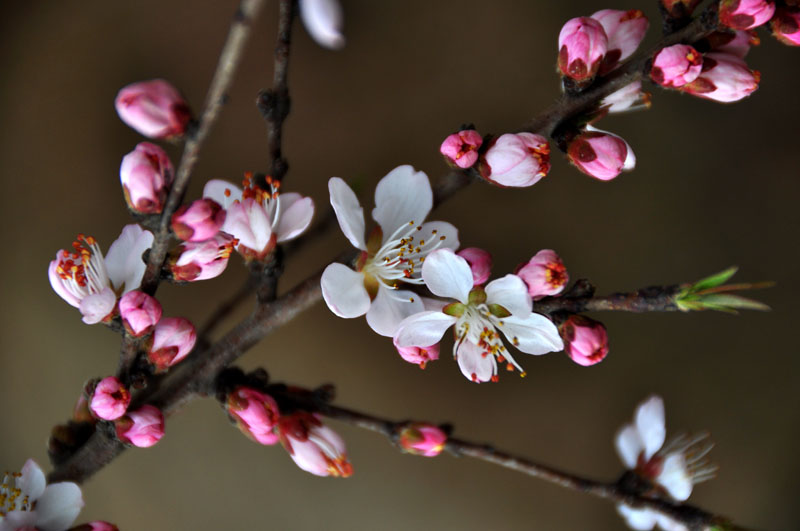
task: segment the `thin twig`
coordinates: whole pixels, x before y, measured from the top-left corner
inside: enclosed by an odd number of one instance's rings
[[[679,291],[679,286],[654,286],[627,293],[616,293],[600,297],[591,296],[573,297],[548,297],[534,303],[534,310],[540,313],[550,314],[561,311],[572,313],[578,313],[590,311],[624,311],[637,313],[654,312],[666,312],[679,311],[675,301],[675,297]]]

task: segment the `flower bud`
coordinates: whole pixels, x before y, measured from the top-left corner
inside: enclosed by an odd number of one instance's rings
[[[558,328],[563,339],[565,347],[564,351],[574,362],[584,366],[590,366],[600,362],[607,356],[609,349],[606,328],[602,323],[581,315],[572,315]]]
[[[407,423],[399,430],[398,439],[398,444],[404,452],[427,457],[433,457],[439,455],[444,448],[448,436],[438,427],[424,423]]]
[[[599,22],[602,26],[607,37],[607,50],[602,61],[599,73],[603,74],[609,72],[634,53],[643,39],[649,26],[649,21],[641,10],[635,9],[626,11],[606,9],[595,13],[590,17]]]
[[[157,79],[130,84],[120,90],[115,101],[115,107],[121,119],[129,126],[144,136],[160,139],[183,135],[191,118],[191,112],[187,104],[176,88],[164,80]]]
[[[697,43],[698,48],[710,51],[720,52],[734,55],[743,59],[747,54],[751,46],[756,46],[760,44],[760,40],[757,34],[754,30],[737,30],[723,29],[712,33]]]
[[[468,129],[449,135],[440,146],[440,152],[445,158],[448,164],[452,166],[464,169],[473,166],[478,159],[478,150],[484,141],[476,130]]]
[[[115,421],[116,435],[121,442],[144,448],[152,446],[158,442],[164,434],[164,420],[162,412],[156,407],[149,405],[145,405],[135,411],[126,413],[123,417]]]
[[[280,416],[277,402],[270,396],[251,388],[241,386],[236,388],[227,395],[225,406],[226,411],[234,420],[241,431],[249,438],[263,445],[272,445],[278,443],[279,437],[274,431]]]
[[[210,279],[220,275],[226,268],[231,254],[237,242],[234,238],[223,232],[219,232],[212,238],[202,242],[185,242],[172,252],[168,263],[173,279],[177,281],[190,282]]]
[[[599,180],[608,181],[618,176],[621,172],[633,169],[635,165],[635,157],[629,145],[620,137],[607,132],[594,129],[589,129],[572,140],[568,146],[567,155],[571,163],[584,173]]]
[[[750,70],[741,58],[725,53],[707,53],[704,58],[701,74],[695,81],[683,86],[681,90],[695,96],[721,102],[731,102],[740,100],[748,96],[757,89],[760,78],[760,72]]]
[[[343,17],[341,5],[338,0],[303,0],[299,2],[300,16],[309,35],[321,46],[332,49],[339,49],[344,46],[345,40],[342,34]]]
[[[690,16],[702,0],[661,0],[661,3],[670,15],[675,18],[682,18]]]
[[[113,376],[109,376],[101,380],[97,384],[91,396],[89,407],[92,413],[98,418],[105,420],[115,420],[124,415],[130,403],[131,399],[130,393],[120,380]]]
[[[322,423],[318,415],[302,411],[298,411],[290,415],[280,417],[278,421],[278,431],[281,442],[296,464],[302,469],[310,473],[320,476],[349,477],[353,473],[352,466],[347,459],[345,444],[341,437],[334,431]]]
[[[562,292],[569,279],[567,271],[560,257],[554,250],[545,249],[538,252],[525,264],[514,273],[524,281],[533,300],[538,300],[546,296],[553,296]]]
[[[777,9],[776,13],[770,23],[772,34],[782,43],[793,46],[800,46],[800,8],[782,7]]]
[[[216,202],[206,197],[195,201],[189,205],[183,205],[172,216],[171,225],[172,229],[178,238],[184,241],[195,242],[201,242],[214,237],[219,231],[225,221],[226,211]]]
[[[429,361],[434,361],[438,359],[440,347],[439,343],[426,347],[403,347],[398,344],[396,339],[393,339],[393,343],[397,351],[402,358],[404,360],[410,363],[417,364],[422,369],[424,369]]]
[[[180,317],[163,318],[156,324],[153,334],[152,344],[147,355],[148,361],[156,368],[155,372],[163,372],[178,363],[190,353],[196,343],[196,333],[194,325],[187,319]]]
[[[127,332],[136,337],[140,337],[151,332],[156,324],[161,318],[162,312],[162,308],[160,304],[155,298],[140,291],[136,290],[127,293],[122,296],[119,301],[119,308],[120,316]]]
[[[680,87],[695,80],[700,74],[703,62],[702,55],[689,45],[678,44],[661,49],[655,56],[650,74],[653,81],[665,87],[674,88]]]
[[[774,2],[765,0],[721,0],[719,7],[719,19],[722,24],[731,28],[743,30],[754,28],[762,25],[768,22],[772,17],[775,11],[775,6]]]
[[[83,524],[72,528],[68,531],[120,531],[116,525],[103,521],[94,521],[89,523]]]
[[[559,48],[558,67],[562,74],[580,83],[588,83],[597,73],[608,46],[608,40],[602,25],[591,17],[578,17],[570,20],[561,28],[558,43]]]
[[[147,214],[160,213],[165,203],[169,187],[172,183],[174,175],[173,165],[162,148],[147,142],[142,142],[136,146],[135,150],[123,157],[120,169],[120,178],[123,188],[125,199],[130,209],[138,213]]]
[[[484,284],[490,276],[492,264],[492,258],[489,252],[480,248],[471,247],[460,250],[456,254],[466,260],[471,269],[473,280],[473,287]]]
[[[633,108],[638,107],[650,108],[650,95],[642,90],[642,85],[641,81],[636,81],[629,84],[607,96],[601,101],[601,106],[610,114],[621,112],[628,110],[637,110]]]
[[[545,138],[537,134],[527,133],[510,134],[502,135],[493,141],[482,160],[479,169],[482,177],[492,183],[508,187],[527,187],[536,183],[549,172],[550,166],[549,156],[550,152],[549,144]]]

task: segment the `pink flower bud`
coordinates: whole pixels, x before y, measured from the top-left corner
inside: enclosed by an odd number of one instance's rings
[[[473,166],[478,159],[478,150],[483,143],[483,139],[477,131],[470,129],[468,130],[463,130],[448,136],[440,146],[440,152],[445,158],[448,163],[453,166],[464,169]]]
[[[525,264],[516,271],[516,275],[520,277],[527,285],[529,294],[535,301],[547,296],[553,296],[562,292],[569,279],[567,271],[560,257],[554,250],[545,249],[538,252]]]
[[[152,344],[147,355],[148,361],[156,368],[156,372],[163,372],[178,363],[190,353],[196,343],[196,333],[194,325],[187,319],[180,317],[163,318],[155,325]]]
[[[68,531],[120,531],[116,525],[103,521],[94,521],[89,523],[83,524],[72,528]]]
[[[772,17],[775,11],[775,6],[774,2],[765,0],[721,0],[719,8],[719,20],[724,25],[736,29],[744,30],[754,28],[768,22]]]
[[[439,455],[443,450],[447,440],[447,436],[439,427],[424,423],[408,423],[401,428],[399,432],[398,441],[399,446],[407,453],[428,457],[433,457]]]
[[[695,96],[721,102],[731,102],[740,100],[748,96],[757,89],[760,78],[760,72],[750,70],[741,58],[725,53],[709,53],[704,56],[703,66],[700,76],[694,81],[682,87],[681,90]]]
[[[607,333],[605,327],[602,323],[581,315],[572,315],[558,328],[565,343],[565,352],[574,362],[584,366],[590,366],[600,362],[607,356],[609,350]]]
[[[775,15],[770,24],[772,30],[772,34],[782,43],[793,46],[800,46],[800,8],[786,7],[777,8]]]
[[[131,401],[131,396],[128,390],[118,378],[110,376],[103,379],[97,384],[91,397],[89,407],[92,413],[98,418],[105,420],[115,420],[124,415]]]
[[[179,246],[176,251],[172,252],[169,265],[173,278],[178,281],[190,282],[210,279],[220,275],[226,268],[231,254],[238,241],[222,231],[210,239],[202,242],[186,242]]]
[[[480,248],[471,247],[460,250],[456,254],[466,260],[471,269],[473,280],[473,286],[478,286],[484,284],[490,276],[492,264],[492,255],[487,251]]]
[[[123,417],[115,421],[116,435],[121,442],[144,448],[152,446],[158,442],[164,434],[164,420],[162,412],[156,407],[149,405],[145,405],[135,411],[126,413]]]
[[[570,161],[582,172],[592,177],[605,181],[613,179],[623,171],[632,169],[635,165],[635,157],[629,145],[620,137],[604,131],[596,130],[587,130],[572,140],[567,149],[567,155]]]
[[[650,108],[650,94],[642,91],[642,85],[641,81],[636,81],[629,84],[607,96],[602,100],[601,105],[610,114],[621,112],[628,110],[634,110],[633,107],[639,107]]]
[[[606,9],[595,13],[590,17],[599,22],[602,26],[607,37],[607,50],[601,64],[600,71],[601,75],[610,71],[634,53],[643,39],[649,26],[649,21],[641,10],[635,9],[625,11]]]
[[[602,25],[591,17],[578,17],[570,20],[561,28],[558,43],[559,48],[558,67],[562,74],[578,82],[589,82],[598,71],[602,60],[608,49],[608,40]]]
[[[115,107],[120,117],[124,122],[142,135],[152,138],[166,138],[183,135],[188,124],[191,120],[191,112],[187,104],[176,88],[164,80],[157,79],[130,84],[120,90],[115,101]]]
[[[195,201],[189,205],[183,205],[174,214],[171,221],[171,226],[176,236],[182,240],[192,242],[201,242],[214,237],[219,231],[225,221],[226,211],[216,202],[206,197]]]
[[[228,413],[236,422],[240,430],[251,439],[263,445],[272,445],[278,442],[279,437],[274,431],[280,416],[278,406],[275,400],[270,396],[251,388],[240,386],[228,394],[225,406]]]
[[[549,172],[550,166],[549,156],[550,150],[547,140],[540,135],[529,133],[509,134],[502,135],[493,141],[482,159],[479,169],[482,177],[492,183],[508,187],[527,187],[536,183]]]
[[[299,411],[289,415],[280,417],[278,424],[278,431],[281,442],[297,465],[302,469],[310,473],[320,476],[349,477],[353,473],[352,466],[347,459],[345,444],[339,435],[321,422],[319,415]]]
[[[127,293],[122,296],[119,301],[119,312],[126,330],[130,334],[136,337],[140,337],[151,332],[156,324],[161,318],[162,312],[162,308],[159,302],[154,298],[140,291],[136,290]]]
[[[437,360],[439,356],[440,345],[437,343],[431,346],[423,347],[403,347],[398,344],[396,339],[393,339],[393,343],[397,351],[404,361],[418,365],[421,369],[425,369],[428,362]]]
[[[130,209],[136,212],[145,214],[160,213],[163,208],[169,188],[173,182],[174,172],[172,164],[163,149],[151,143],[143,142],[136,146],[135,150],[127,154],[122,160],[120,171],[120,177],[126,201]]]
[[[705,45],[712,51],[725,53],[737,56],[743,59],[747,54],[751,46],[756,46],[760,44],[760,40],[757,34],[754,30],[720,30],[712,33],[700,42]]]
[[[695,80],[700,74],[703,62],[702,55],[689,45],[678,44],[661,49],[655,56],[650,74],[653,81],[665,87],[675,88],[680,87]]]
[[[661,0],[661,3],[669,14],[673,17],[682,18],[690,16],[702,0]]]

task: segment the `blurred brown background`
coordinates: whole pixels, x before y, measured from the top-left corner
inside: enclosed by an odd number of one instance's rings
[[[800,53],[764,37],[747,61],[762,72],[762,88],[749,100],[729,106],[656,90],[651,111],[605,119],[601,125],[626,137],[639,157],[638,168],[610,183],[595,182],[574,170],[555,152],[551,175],[535,187],[517,191],[474,185],[434,213],[460,227],[462,245],[487,247],[495,254],[495,274],[502,274],[543,247],[559,251],[573,278],[588,277],[604,292],[693,280],[737,263],[742,281],[774,279],[779,287],[758,294],[774,311],[733,316],[717,314],[602,315],[611,336],[612,353],[604,363],[589,369],[572,364],[563,354],[519,358],[530,377],[502,376],[499,384],[471,385],[446,353],[424,372],[402,361],[387,341],[371,333],[364,320],[339,320],[321,304],[252,350],[242,361],[248,367],[265,366],[275,379],[311,386],[335,381],[339,403],[394,417],[454,422],[461,437],[494,442],[507,449],[587,476],[612,479],[622,472],[611,441],[639,401],[655,391],[666,399],[668,431],[710,429],[718,444],[712,455],[722,469],[717,480],[699,486],[690,501],[761,529],[796,529],[799,516],[798,415],[797,281],[799,68]],[[105,250],[129,221],[118,181],[119,160],[142,139],[118,120],[112,104],[119,87],[134,81],[164,76],[183,90],[196,109],[201,107],[236,1],[20,2],[5,6],[0,33],[3,81],[0,91],[3,220],[9,253],[2,262],[4,313],[0,335],[0,464],[15,470],[30,456],[47,465],[44,445],[51,426],[66,419],[85,379],[114,372],[119,338],[101,327],[82,325],[79,313],[50,291],[46,264],[81,231],[96,236]],[[292,168],[283,188],[310,194],[324,211],[330,175],[362,180],[368,210],[376,181],[394,166],[408,162],[436,177],[446,172],[437,152],[440,141],[463,122],[474,122],[482,133],[512,131],[557,97],[556,40],[562,22],[607,7],[645,9],[653,24],[645,44],[655,42],[659,33],[655,2],[470,2],[345,2],[347,47],[339,53],[320,49],[297,24],[290,75],[293,109],[285,133],[285,150]],[[479,462],[446,456],[433,460],[402,455],[376,435],[334,423],[346,439],[356,473],[348,480],[320,479],[299,471],[281,448],[262,448],[239,435],[213,401],[197,401],[168,421],[167,436],[154,449],[129,451],[84,486],[86,506],[78,522],[105,518],[125,529],[623,529],[612,505]],[[243,171],[266,169],[266,129],[253,104],[258,89],[270,86],[277,8],[269,2],[250,44],[227,106],[203,153],[189,193],[196,198],[207,178],[239,179]],[[202,321],[222,296],[238,287],[246,273],[235,257],[224,277],[183,288],[165,286],[158,292],[166,313]],[[281,288],[286,290],[348,246],[344,237],[335,229],[290,261]],[[167,148],[177,164],[179,149]]]

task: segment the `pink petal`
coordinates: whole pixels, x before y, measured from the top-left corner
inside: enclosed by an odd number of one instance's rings
[[[83,316],[82,321],[87,324],[95,324],[101,321],[112,312],[116,304],[116,296],[114,292],[110,287],[106,287],[102,292],[90,295],[86,297],[80,302],[79,309]]]
[[[349,186],[340,178],[336,177],[332,177],[329,181],[328,185],[331,204],[334,210],[341,229],[344,234],[353,246],[361,250],[366,250],[366,244],[364,239],[365,229],[365,224],[363,211],[355,194]]]
[[[473,286],[473,279],[471,269],[467,261],[448,249],[440,249],[429,254],[423,263],[422,272],[422,277],[429,290],[437,296],[455,299],[463,303],[467,302],[469,293]],[[426,343],[429,345],[434,343]]]
[[[424,311],[424,306],[420,297],[413,292],[405,290],[391,290],[380,286],[377,296],[372,302],[366,315],[367,323],[377,334],[387,337],[393,337],[400,323],[407,317]]]
[[[303,198],[298,194],[282,194],[278,198],[280,209],[280,215],[277,227],[275,229],[277,236],[277,241],[282,242],[295,238],[304,232],[310,224],[314,214],[314,204],[312,199],[308,197]]]
[[[321,280],[321,284],[323,297],[330,310],[337,316],[345,318],[354,318],[366,314],[370,307],[370,298],[364,286],[364,275],[354,271],[345,265],[337,263],[331,263],[324,271]]]
[[[373,219],[378,223],[383,231],[383,244],[399,228],[413,221],[417,225],[421,225],[433,206],[433,196],[428,177],[424,172],[416,172],[411,165],[403,165],[392,170],[378,183],[375,193],[375,207],[372,212]]]

